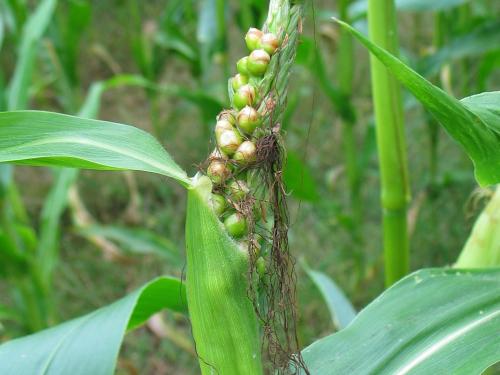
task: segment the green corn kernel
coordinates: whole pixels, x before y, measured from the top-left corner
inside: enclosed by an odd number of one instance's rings
[[[249,56],[247,63],[247,68],[250,74],[251,75],[259,77],[263,75],[266,71],[270,61],[270,56],[265,50],[261,49],[254,50]]]
[[[238,89],[235,93],[233,97],[233,103],[235,107],[239,110],[247,106],[251,106],[254,104],[256,97],[256,91],[254,87],[250,84],[245,84]]]
[[[249,193],[250,191],[248,186],[245,181],[241,180],[236,180],[232,182],[231,183],[228,188],[228,192],[231,199],[236,202],[243,200]]]
[[[215,133],[216,137],[219,137],[223,132],[228,131],[234,131],[235,129],[234,127],[228,120],[224,119],[219,119],[216,124],[215,127]]]
[[[219,185],[221,184],[231,176],[231,172],[227,165],[225,161],[217,160],[212,160],[209,165],[207,169],[207,174],[210,178],[214,184]]]
[[[256,28],[250,28],[246,34],[245,39],[246,44],[248,49],[251,51],[255,50],[255,49],[259,48],[261,37],[263,36],[263,32],[260,30]]]
[[[238,73],[232,78],[231,82],[233,89],[233,90],[237,91],[240,87],[248,83],[248,76]]]
[[[273,55],[278,48],[279,46],[279,41],[277,37],[272,33],[264,33],[260,39],[259,48],[265,50],[269,55]]]
[[[217,135],[216,136],[217,143],[221,151],[229,156],[233,155],[241,144],[242,142],[242,137],[236,129],[231,130],[226,130]]]
[[[217,216],[221,216],[225,211],[227,206],[226,200],[222,195],[218,194],[212,194],[211,197],[210,202],[214,211]]]
[[[251,141],[245,141],[241,143],[241,144],[238,148],[233,156],[234,160],[241,164],[245,164],[245,165],[256,161],[256,148],[255,144]]]
[[[253,134],[254,130],[261,124],[261,117],[257,110],[252,107],[247,105],[238,112],[237,119],[237,124],[240,129],[245,133],[249,135]]]
[[[224,120],[228,121],[230,124],[234,125],[236,124],[236,120],[237,112],[233,110],[223,110],[217,117],[217,121]]]
[[[249,72],[247,68],[248,56],[245,56],[237,61],[237,71],[241,74],[247,76],[249,75]]]
[[[248,231],[246,220],[241,214],[237,213],[233,213],[227,217],[224,221],[224,225],[229,235],[234,238],[240,238],[247,234],[247,229]]]
[[[228,155],[227,155],[219,149],[215,149],[209,156],[209,161],[217,160],[222,161],[226,161],[229,159]]]

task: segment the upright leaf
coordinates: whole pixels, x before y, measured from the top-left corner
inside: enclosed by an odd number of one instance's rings
[[[341,289],[336,284],[333,280],[324,273],[310,269],[307,265],[304,268],[308,275],[320,291],[326,303],[331,315],[332,321],[336,328],[343,329],[349,325],[356,315],[356,311]]]
[[[48,165],[109,170],[137,170],[161,174],[175,179],[187,187],[191,183],[186,174],[154,138],[146,132],[134,127],[105,121],[93,120],[54,113],[37,111],[0,112],[0,162],[15,162],[20,164],[39,165]]]
[[[34,374],[55,375],[67,374],[78,375],[111,375],[115,372],[116,363],[120,347],[126,332],[139,326],[155,313],[164,308],[179,312],[185,312],[185,290],[181,281],[173,278],[161,277],[147,284],[129,295],[114,303],[81,317],[25,337],[10,341],[0,346],[0,374],[5,375]]]
[[[39,43],[51,19],[58,0],[42,0],[36,10],[24,25],[22,39],[18,55],[18,60],[14,74],[9,87],[8,100],[8,110],[25,109],[28,101],[28,92],[31,81],[32,71],[35,61],[36,53],[40,43]]]
[[[434,117],[444,126],[447,131],[456,141],[460,143],[474,163],[476,178],[481,185],[494,184],[500,182],[500,114],[490,110],[486,111],[478,98],[472,99],[473,103],[468,98],[460,101],[433,85],[394,56],[371,42],[359,32],[344,22],[336,20],[340,25],[348,30],[375,56],[395,75],[397,79],[405,85]]]
[[[303,350],[303,355],[312,374],[319,375],[350,374],[405,375],[451,374],[462,375],[479,374],[492,364],[500,360],[500,347],[498,343],[500,332],[500,268],[487,271],[472,271],[441,269],[422,270],[408,276],[390,288],[359,313],[349,326],[337,333],[319,340]]]
[[[256,319],[252,304],[247,294],[248,254],[239,249],[236,243],[230,237],[208,204],[212,186],[210,181],[206,176],[196,180],[196,185],[189,189],[186,230],[187,278],[187,295],[192,328],[200,361],[202,374],[226,374],[255,375],[262,374],[261,356],[260,351],[261,347]]]
[[[73,183],[76,175],[71,173],[67,173],[64,169],[53,170],[54,174],[54,184],[45,200],[41,215],[41,227],[37,250],[37,263],[40,275],[47,288],[51,287],[50,286],[52,272],[58,260],[58,247],[60,219],[66,207],[68,190]]]

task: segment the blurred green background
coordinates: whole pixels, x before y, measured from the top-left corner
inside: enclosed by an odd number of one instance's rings
[[[28,108],[77,114],[91,89],[103,89],[98,118],[137,126],[154,134],[182,167],[192,175],[213,147],[212,131],[217,113],[228,104],[227,79],[236,72],[234,62],[246,52],[243,38],[248,27],[261,25],[267,13],[266,0],[170,0],[158,1],[109,0],[89,1],[67,0],[57,2],[42,36],[36,42],[33,68],[27,84]],[[339,64],[339,28],[329,19],[338,13],[338,5],[334,0],[307,2],[303,36],[289,90],[289,103],[283,121],[290,158],[285,177],[290,194],[290,247],[297,259],[299,324],[299,336],[303,346],[335,329],[320,293],[301,267],[302,262],[334,279],[359,311],[383,290],[383,270],[379,184],[367,52],[354,42],[352,94],[349,98],[339,89],[344,67]],[[156,275],[184,275],[184,244],[185,192],[165,178],[139,173],[82,171],[63,218],[60,240],[60,260],[54,278],[54,304],[59,322],[85,313],[115,300]],[[409,213],[411,237],[411,269],[446,265],[454,263],[488,194],[475,183],[471,162],[409,94],[405,95],[405,115],[412,197]],[[500,3],[494,0],[454,1],[405,1],[398,1],[402,58],[419,72],[459,98],[485,91],[498,90],[500,82]],[[187,318],[166,312],[127,337],[121,353],[118,374],[195,374],[199,371]],[[1,41],[0,60],[0,102],[2,110],[10,109],[6,89],[22,58],[23,29],[36,7],[48,1],[0,0]],[[16,166],[14,177],[32,229],[36,232],[41,225],[42,207],[54,180],[51,170]],[[355,193],[348,182],[342,122],[354,122],[354,144],[359,176]],[[27,333],[24,324],[8,319],[0,322],[0,342]],[[0,306],[13,309],[17,301],[8,281],[0,278]],[[349,19],[359,30],[367,30],[362,0],[350,6]]]

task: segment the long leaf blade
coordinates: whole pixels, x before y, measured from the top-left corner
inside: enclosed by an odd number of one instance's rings
[[[15,111],[11,112],[0,112],[0,162],[13,162],[34,165],[48,165],[109,170],[123,170],[128,169],[156,173],[174,178],[186,186],[191,183],[186,174],[173,160],[170,156],[151,135],[135,127],[105,121],[93,120],[49,112],[35,111]]]
[[[371,42],[359,32],[344,22],[336,20],[341,26],[345,28],[352,34],[375,56],[392,72],[399,81],[403,83],[434,117],[444,126],[447,131],[465,150],[474,163],[476,178],[481,185],[500,183],[500,115],[493,117],[485,118],[482,111],[477,111],[449,95],[439,88],[433,85],[394,56]]]
[[[209,205],[208,200],[212,188],[210,180],[206,177],[200,177],[192,188],[188,189],[188,205],[186,227],[187,281],[187,295],[193,334],[200,359],[202,374],[210,374],[214,373],[252,375],[262,374],[261,347],[256,318],[252,304],[248,296],[248,267],[247,254],[239,249],[235,241],[231,239]]]
[[[78,375],[112,375],[114,371],[120,346],[126,331],[135,328],[149,318],[153,314],[164,308],[179,312],[186,312],[185,305],[185,288],[179,279],[163,277],[152,281],[124,298],[89,314],[35,334],[8,342],[0,346],[0,374],[5,375],[34,374],[55,375],[67,374]]]
[[[308,275],[317,287],[322,295],[331,315],[333,324],[339,329],[343,329],[349,325],[356,315],[356,311],[351,303],[337,284],[329,277],[324,273],[310,269],[307,265],[304,268]]]
[[[23,27],[23,34],[19,52],[19,59],[11,82],[9,86],[8,105],[9,110],[23,109],[27,106],[30,81],[35,61],[36,53],[39,46],[39,42],[51,20],[54,11],[57,4],[57,0],[43,0],[38,6],[36,10]]]
[[[487,271],[472,271],[441,269],[422,270],[406,277],[385,292],[363,310],[347,328],[314,343],[302,352],[312,374],[324,375],[349,373],[361,375],[368,374],[387,375],[451,374],[464,375],[477,374],[500,359],[500,349],[498,342],[500,331],[500,268]]]

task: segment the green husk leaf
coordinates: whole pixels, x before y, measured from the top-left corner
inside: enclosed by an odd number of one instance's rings
[[[500,267],[500,187],[497,187],[496,191],[476,221],[469,237],[454,267],[459,268]]]
[[[256,317],[247,292],[248,255],[241,252],[235,241],[231,239],[209,205],[208,200],[213,186],[207,177],[195,178],[194,185],[188,191],[188,203],[186,229],[187,279],[187,296],[193,334],[198,352],[202,374],[222,374],[255,375],[262,374],[262,367],[260,349],[260,341]]]

